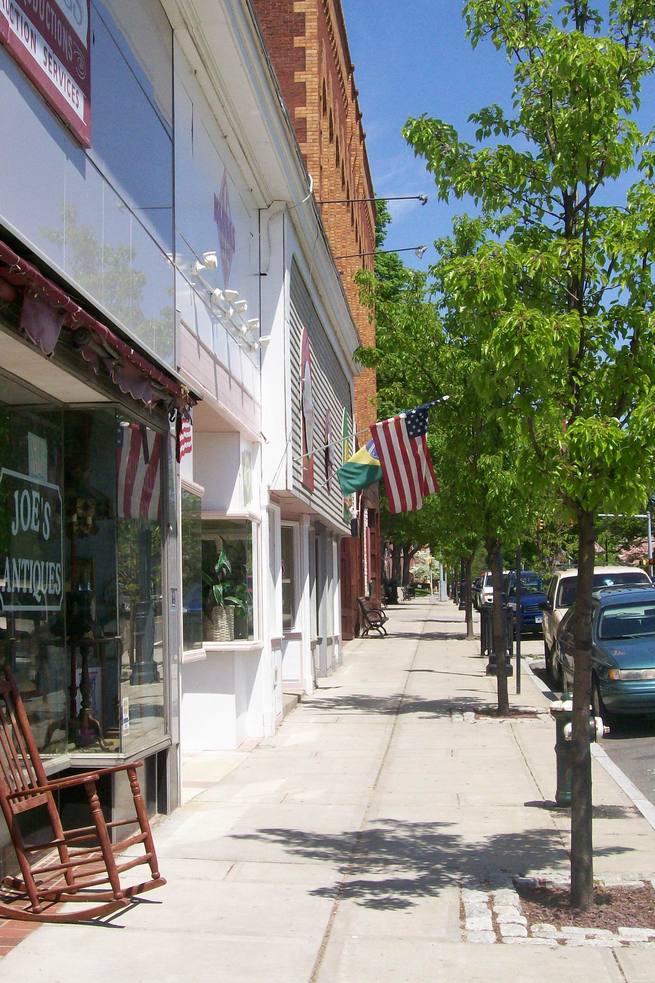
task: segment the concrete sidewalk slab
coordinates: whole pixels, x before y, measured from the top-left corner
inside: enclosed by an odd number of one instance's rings
[[[653,949],[577,947],[530,939],[483,945],[468,937],[461,917],[468,890],[484,900],[490,890],[511,887],[511,875],[550,871],[568,876],[569,815],[552,807],[555,788],[554,727],[547,713],[548,700],[526,673],[520,697],[510,679],[511,704],[530,715],[501,721],[485,714],[495,703],[495,680],[485,676],[478,643],[464,640],[462,616],[451,603],[420,599],[390,610],[389,637],[360,639],[347,646],[345,664],[287,717],[277,734],[249,750],[186,759],[187,805],[154,829],[167,886],[113,919],[113,927],[43,925],[0,962],[0,981],[68,983],[72,975],[102,983],[156,981],[328,983],[455,981],[503,981],[511,974],[529,983],[564,975],[606,983],[644,983],[652,978]],[[600,763],[594,760],[596,875],[629,877],[655,872],[655,832]],[[492,920],[484,902],[478,902],[480,925]]]
[[[436,940],[344,937],[327,955],[316,978],[318,983],[352,983],[356,981],[374,981],[378,983],[415,983],[419,981],[466,981],[470,983],[497,983],[520,975],[521,983],[540,983],[562,979],[593,980],[597,983],[625,983],[625,979],[611,954],[603,950],[557,948],[545,950],[525,945],[503,946],[460,945],[442,940]]]

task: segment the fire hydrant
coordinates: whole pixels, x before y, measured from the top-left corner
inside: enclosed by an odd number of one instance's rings
[[[555,721],[556,729],[556,742],[555,746],[556,760],[557,786],[555,799],[558,806],[566,807],[571,805],[572,793],[572,752],[571,748],[572,732],[572,715],[573,709],[572,694],[565,693],[562,700],[551,703],[550,712]],[[589,724],[589,731],[590,741],[597,741],[609,733],[610,728],[605,725],[601,717],[595,717],[590,711]]]

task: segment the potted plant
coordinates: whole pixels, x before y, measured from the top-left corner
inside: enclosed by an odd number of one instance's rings
[[[249,638],[248,633],[249,620],[248,615],[251,602],[251,592],[246,583],[240,580],[234,579],[231,584],[231,591],[233,609],[237,614],[234,638],[243,639]]]
[[[209,614],[211,641],[231,641],[234,637],[234,620],[235,608],[243,606],[242,600],[234,590],[234,586],[229,579],[232,570],[230,561],[225,550],[221,549],[214,567],[214,577],[204,574],[205,580],[210,585],[209,598]]]

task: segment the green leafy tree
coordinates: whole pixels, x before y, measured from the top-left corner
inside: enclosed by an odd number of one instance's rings
[[[460,222],[453,237],[439,243],[441,260],[432,271],[432,284],[425,274],[410,270],[397,262],[360,276],[363,298],[375,309],[378,328],[375,349],[358,350],[359,360],[378,369],[378,392],[383,410],[389,414],[448,394],[449,400],[433,408],[429,440],[441,493],[425,505],[417,520],[396,517],[393,521],[399,529],[412,520],[427,526],[425,537],[414,540],[418,546],[428,542],[436,553],[457,561],[463,557],[467,581],[466,600],[468,632],[472,637],[471,562],[480,541],[484,543],[494,575],[493,648],[496,657],[499,713],[508,713],[509,705],[505,659],[505,634],[502,608],[503,542],[513,547],[524,524],[529,490],[517,469],[518,445],[522,438],[519,422],[504,413],[506,402],[494,380],[497,369],[477,328],[477,320],[451,304],[447,280],[453,256],[468,256],[481,235],[479,224]],[[425,298],[428,287],[437,291],[435,301]]]
[[[588,722],[592,683],[591,654],[591,600],[596,513],[642,511],[652,488],[655,440],[655,315],[653,308],[653,249],[655,245],[655,155],[650,134],[642,134],[634,120],[643,78],[653,70],[654,6],[644,0],[611,0],[605,13],[585,0],[550,3],[540,0],[469,0],[464,5],[467,33],[474,46],[487,39],[513,64],[514,86],[511,114],[494,104],[472,115],[477,128],[475,144],[465,143],[448,123],[425,116],[408,121],[404,134],[432,171],[440,197],[473,198],[485,231],[468,256],[454,256],[446,277],[452,305],[464,309],[485,333],[484,348],[496,365],[499,396],[524,427],[523,466],[526,481],[555,486],[565,511],[575,520],[578,533],[578,582],[575,630],[571,899],[574,906],[588,908],[593,896],[591,763]]]

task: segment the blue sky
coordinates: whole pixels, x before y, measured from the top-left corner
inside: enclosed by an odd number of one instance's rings
[[[412,0],[411,5],[395,0],[342,0],[364,127],[369,161],[376,194],[381,196],[426,193],[430,197],[426,207],[417,202],[389,202],[393,217],[385,246],[397,248],[425,243],[430,247],[421,263],[410,253],[403,255],[406,264],[425,268],[435,257],[432,241],[449,231],[452,216],[466,209],[462,203],[447,204],[437,201],[433,180],[401,136],[401,129],[407,118],[425,113],[452,123],[463,136],[474,136],[467,119],[470,113],[493,102],[508,103],[512,88],[512,73],[503,56],[487,43],[473,51],[465,37],[460,0]]]
[[[452,123],[463,137],[473,140],[473,128],[467,121],[470,113],[492,103],[510,104],[513,74],[503,55],[486,42],[473,51],[465,35],[461,0],[412,0],[411,5],[398,0],[342,0],[366,137],[367,150],[376,194],[381,196],[426,193],[431,198],[424,208],[417,202],[389,202],[393,217],[385,246],[397,248],[426,244],[430,247],[421,263],[410,253],[402,255],[408,265],[426,268],[435,258],[433,240],[449,232],[453,216],[467,210],[463,202],[437,202],[433,180],[401,136],[401,129],[408,117],[426,114]],[[643,96],[639,122],[645,127],[653,126],[652,107],[655,103],[655,84],[652,80]]]

